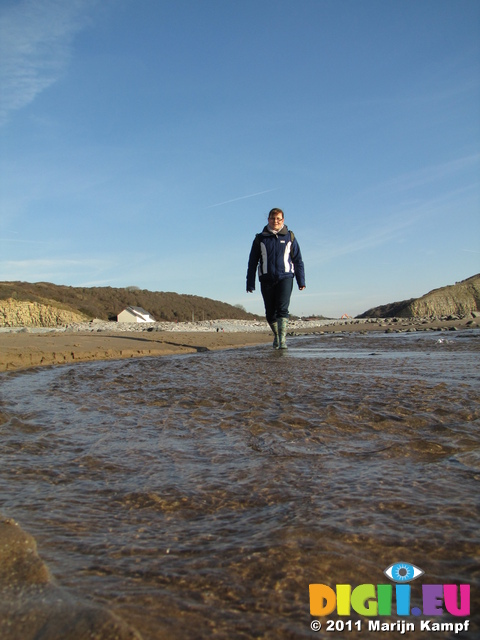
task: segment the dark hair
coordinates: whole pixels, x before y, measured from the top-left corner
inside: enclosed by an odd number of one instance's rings
[[[283,219],[284,217],[284,213],[281,209],[277,208],[272,208],[274,209],[271,209],[268,215],[269,218],[274,215],[277,214],[281,214]]]

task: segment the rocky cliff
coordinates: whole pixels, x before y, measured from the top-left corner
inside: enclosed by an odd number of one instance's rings
[[[84,322],[90,320],[85,315],[60,308],[52,304],[45,304],[37,302],[18,301],[10,298],[6,300],[0,300],[0,327],[14,327],[18,326],[27,327],[53,327],[78,322]]]
[[[399,302],[392,303],[372,308],[357,318],[390,317],[408,318],[417,317],[441,317],[453,315],[463,316],[480,311],[480,273],[458,283],[433,290],[421,297]]]

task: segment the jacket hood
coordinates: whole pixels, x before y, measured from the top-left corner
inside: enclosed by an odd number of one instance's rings
[[[263,229],[262,234],[265,235],[274,235],[269,229],[267,224]],[[288,232],[288,228],[285,224],[284,226],[278,233],[278,235],[286,235]]]

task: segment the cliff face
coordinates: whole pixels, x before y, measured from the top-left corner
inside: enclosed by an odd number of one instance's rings
[[[0,326],[5,327],[14,327],[18,326],[27,327],[52,327],[77,322],[84,322],[89,320],[85,315],[65,310],[58,307],[37,302],[18,301],[10,298],[6,300],[0,300]]]
[[[453,315],[464,316],[480,310],[480,273],[465,280],[452,285],[436,289],[419,298],[405,301],[392,303],[371,309],[358,317],[362,318],[377,317],[402,317],[406,318],[417,317],[439,317]]]
[[[418,317],[456,315],[465,315],[480,310],[480,274],[453,285],[434,290],[410,303],[405,310],[410,314],[403,317]]]

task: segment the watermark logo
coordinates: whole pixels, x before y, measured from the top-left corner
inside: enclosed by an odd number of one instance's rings
[[[470,584],[423,584],[414,591],[415,600],[422,606],[412,606],[412,581],[425,574],[423,570],[412,564],[404,562],[397,562],[387,567],[383,572],[391,583],[381,584],[362,584],[353,588],[348,584],[337,584],[334,588],[324,584],[309,584],[311,616],[321,617],[335,613],[339,616],[350,616],[353,612],[364,617],[401,616],[416,616],[437,617],[446,613],[458,617],[466,617],[470,615]],[[443,623],[442,626],[451,625],[453,631],[458,632],[456,627],[461,625],[463,630],[468,629],[468,620],[463,623],[456,623],[453,630],[453,623]],[[385,630],[379,621],[370,621],[369,630]],[[422,630],[432,630],[431,621],[427,620],[421,623]],[[320,621],[313,621],[311,629],[318,630],[321,626]],[[397,630],[399,624],[405,626],[404,620],[390,624]],[[358,628],[361,623],[357,621],[354,625]],[[337,620],[334,624],[343,623]]]
[[[398,583],[405,583],[417,578],[424,574],[424,571],[415,566],[408,563],[394,563],[388,567],[384,570],[384,574],[391,580]]]

